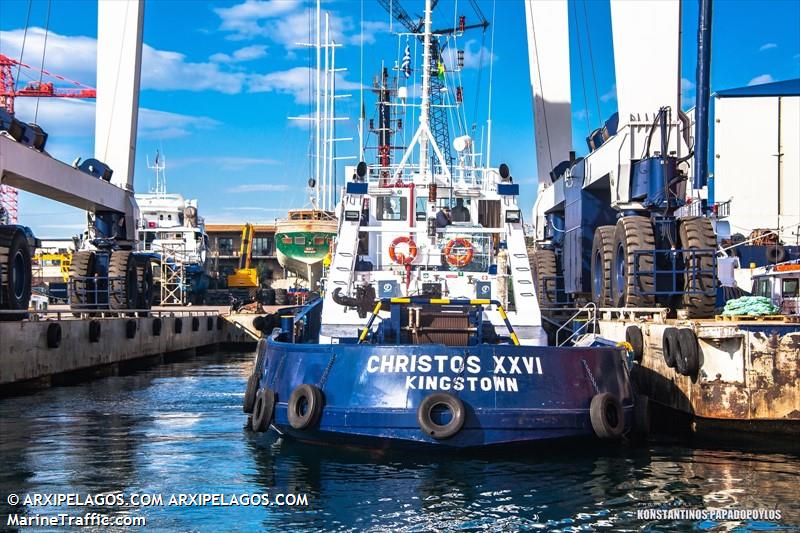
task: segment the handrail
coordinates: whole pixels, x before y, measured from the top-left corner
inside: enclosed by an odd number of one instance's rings
[[[499,301],[491,299],[471,299],[429,298],[414,296],[409,297],[400,297],[386,298],[378,300],[367,323],[361,333],[358,340],[358,344],[361,344],[365,339],[383,305],[400,304],[443,305],[471,306],[472,305],[494,305],[497,309],[507,328],[510,337],[514,345],[519,346],[520,344],[518,337],[514,331],[506,312],[502,305]]]
[[[578,335],[592,322],[596,326],[597,318],[597,307],[594,302],[590,302],[582,307],[560,326],[556,332],[556,343],[561,347]],[[561,330],[578,318],[578,316],[585,312],[586,312],[588,316],[588,321],[575,331],[566,339],[562,342],[559,342]]]

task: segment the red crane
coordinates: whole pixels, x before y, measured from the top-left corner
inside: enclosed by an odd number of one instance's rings
[[[14,115],[14,101],[16,97],[91,98],[96,98],[96,90],[80,83],[42,69],[36,69],[0,53],[0,107]],[[16,223],[18,218],[18,190],[5,185],[0,185],[0,206],[4,209],[9,223]],[[30,81],[23,87],[15,90],[15,81],[13,75],[14,68],[35,73],[34,80]],[[55,81],[42,81],[45,76],[76,86],[68,88],[55,87]]]

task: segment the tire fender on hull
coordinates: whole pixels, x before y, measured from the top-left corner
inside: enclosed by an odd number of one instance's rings
[[[622,436],[624,429],[624,417],[622,407],[620,401],[611,393],[606,392],[597,394],[592,398],[590,406],[590,418],[592,427],[596,435],[600,438],[606,440],[614,440],[618,439]]]
[[[419,426],[423,433],[435,439],[440,440],[451,438],[461,430],[464,424],[465,418],[465,410],[463,402],[457,397],[450,393],[443,392],[439,393],[434,393],[424,398],[420,404],[417,411],[417,418]],[[440,406],[445,408],[450,412],[451,418],[444,424],[440,424],[434,420],[434,410]]]
[[[322,392],[318,387],[308,384],[300,384],[292,392],[287,405],[287,414],[290,425],[295,429],[300,430],[304,430],[314,426],[318,423],[321,416],[324,405],[324,396]]]

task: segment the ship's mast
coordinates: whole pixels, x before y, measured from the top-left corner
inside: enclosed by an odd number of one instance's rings
[[[423,56],[422,92],[421,97],[420,122],[420,128],[429,131],[430,82],[430,67],[431,41],[431,32],[432,4],[431,0],[425,0],[424,25]],[[428,135],[420,135],[419,143],[420,151],[419,170],[421,177],[426,175],[428,160]]]
[[[165,157],[157,151],[157,153],[153,165],[150,165],[148,158],[147,165],[148,169],[154,170],[155,174],[155,187],[149,192],[162,196],[166,195],[166,185],[165,170],[166,162]]]

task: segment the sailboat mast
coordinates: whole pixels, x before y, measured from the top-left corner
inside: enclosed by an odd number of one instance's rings
[[[316,38],[315,42],[316,48],[316,70],[315,99],[316,103],[315,124],[315,151],[314,155],[315,163],[315,175],[314,173],[315,186],[314,201],[315,207],[319,206],[320,200],[320,140],[321,128],[320,76],[321,54],[320,31],[321,1],[317,0],[316,7]]]
[[[421,135],[419,139],[420,154],[419,159],[419,169],[420,175],[424,177],[426,175],[428,162],[429,120],[430,92],[430,70],[431,44],[432,4],[431,0],[425,0],[424,25],[422,90],[421,98],[420,125],[426,134]]]
[[[330,120],[328,140],[329,146],[329,170],[327,196],[327,210],[333,210],[333,202],[334,178],[336,170],[335,164],[336,160],[335,156],[334,143],[336,142],[335,131],[335,75],[336,71],[335,64],[335,55],[336,43],[332,41],[330,50],[331,55],[330,70]]]
[[[327,201],[328,176],[330,163],[329,158],[330,145],[328,131],[330,121],[329,110],[329,85],[328,87],[330,73],[329,58],[329,45],[330,41],[329,22],[329,16],[326,11],[325,16],[324,60],[323,81],[323,136],[322,140],[323,158],[322,184],[321,193],[321,209],[328,210]]]

